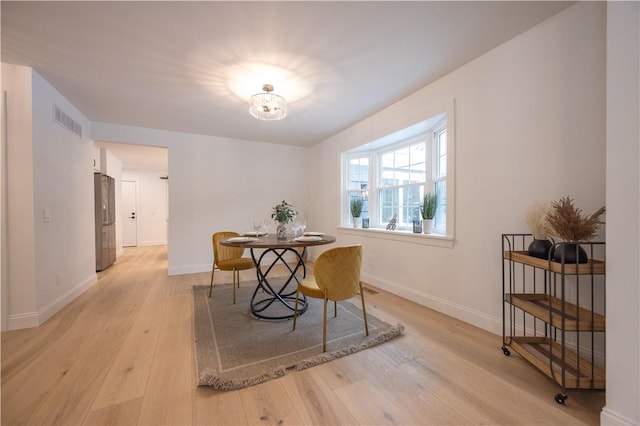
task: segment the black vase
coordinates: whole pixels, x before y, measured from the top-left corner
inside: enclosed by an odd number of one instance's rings
[[[543,259],[548,260],[550,251],[553,251],[553,245],[550,240],[544,239],[534,239],[530,244],[527,251],[529,255],[534,257]]]
[[[579,244],[573,243],[559,243],[556,248],[553,259],[556,262],[568,264],[587,263],[588,257],[586,252]]]

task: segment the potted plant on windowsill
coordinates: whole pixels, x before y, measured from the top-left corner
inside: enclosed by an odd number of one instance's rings
[[[351,199],[350,204],[350,210],[353,220],[353,228],[357,228],[359,224],[359,219],[361,215],[363,207],[363,199],[360,197],[355,198]]]
[[[439,198],[438,192],[430,192],[425,194],[423,199],[423,203],[421,207],[421,213],[423,220],[423,234],[431,234],[433,227],[433,220],[435,216],[438,206]]]

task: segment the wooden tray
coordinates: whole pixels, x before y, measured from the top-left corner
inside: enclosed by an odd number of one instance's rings
[[[575,264],[564,263],[564,272],[562,268],[563,264],[534,257],[528,255],[526,251],[504,251],[504,259],[510,260],[527,265],[551,271],[557,273],[562,273],[570,275],[578,275],[589,274],[600,275],[605,274],[605,262],[598,260],[589,259],[587,263]]]
[[[605,317],[602,315],[589,310],[567,302],[564,303],[565,315],[564,328],[562,322],[562,300],[545,294],[534,293],[516,294],[511,294],[507,293],[505,296],[505,301],[514,305],[526,312],[552,325],[557,328],[570,331],[594,331],[605,332]]]

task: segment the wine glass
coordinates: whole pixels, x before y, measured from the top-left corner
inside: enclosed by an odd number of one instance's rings
[[[261,229],[263,225],[263,223],[262,221],[254,220],[253,225],[253,229],[255,230],[255,234],[257,238],[260,234]]]
[[[306,219],[305,218],[301,218],[303,219],[300,219],[300,234],[303,235],[306,229],[307,225]]]
[[[263,231],[264,236],[267,236],[269,233],[269,224],[267,220],[263,220],[261,224],[261,228],[260,229],[262,233]]]
[[[294,236],[295,237],[299,236],[298,235],[299,227],[299,223],[297,219],[292,222],[292,228]]]

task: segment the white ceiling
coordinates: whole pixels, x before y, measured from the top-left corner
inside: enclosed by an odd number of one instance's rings
[[[91,120],[200,134],[303,146],[311,146],[397,101],[569,6],[573,2],[420,2],[243,2],[1,2],[2,62],[31,66]],[[266,122],[255,119],[248,114],[248,95],[260,91],[262,83],[270,83],[289,100],[289,115],[283,120]],[[254,79],[244,88],[239,77]],[[260,68],[268,74],[257,75]]]

